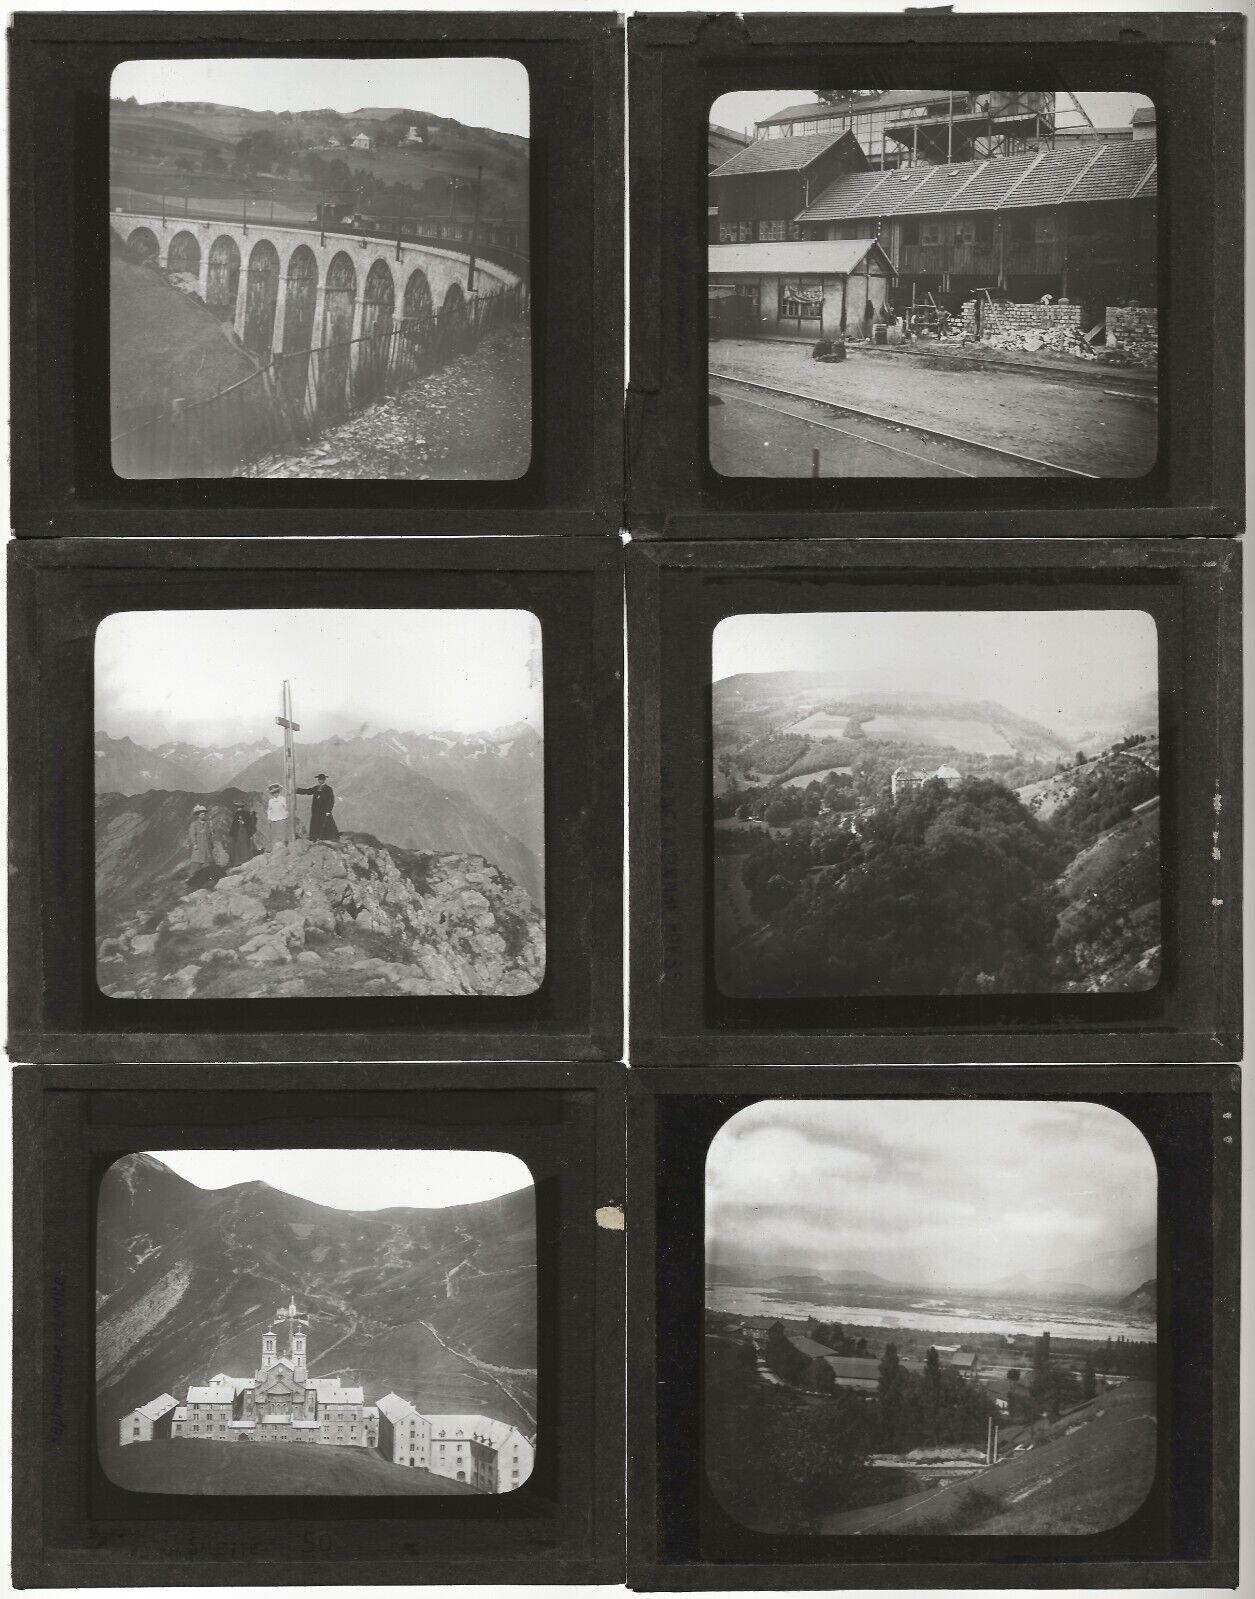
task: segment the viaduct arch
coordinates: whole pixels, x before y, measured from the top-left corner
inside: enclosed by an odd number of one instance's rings
[[[457,350],[467,325],[467,251],[359,235],[340,235],[315,228],[157,216],[119,210],[110,213],[111,224],[134,259],[153,260],[168,271],[196,272],[201,300],[232,323],[241,342],[259,359],[302,352],[334,340],[386,338],[399,314],[407,333],[419,346]],[[488,295],[520,284],[519,275],[493,262],[476,261],[475,295]],[[307,363],[285,363],[283,382],[295,394],[308,379]],[[336,384],[335,359],[324,363],[317,382]]]

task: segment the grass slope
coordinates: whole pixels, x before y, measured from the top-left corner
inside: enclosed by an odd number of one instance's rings
[[[171,1438],[122,1448],[115,1445],[100,1448],[101,1467],[112,1483],[132,1492],[201,1495],[228,1494],[265,1495],[307,1494],[432,1496],[472,1493],[468,1486],[424,1471],[391,1465],[376,1451],[360,1448],[231,1442]]]
[[[256,371],[255,363],[230,342],[216,316],[203,305],[170,285],[156,270],[127,260],[115,250],[110,259],[111,391],[114,425],[119,427],[167,407],[171,398],[202,399]]]

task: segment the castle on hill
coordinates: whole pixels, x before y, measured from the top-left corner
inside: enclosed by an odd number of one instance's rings
[[[260,1365],[250,1378],[218,1373],[205,1384],[189,1386],[185,1403],[166,1392],[119,1418],[119,1444],[124,1446],[165,1438],[378,1448],[392,1464],[424,1470],[468,1484],[484,1493],[503,1493],[521,1485],[532,1472],[533,1446],[513,1425],[479,1415],[425,1415],[393,1392],[376,1404],[365,1404],[363,1388],[342,1386],[337,1377],[310,1377],[307,1364],[307,1322],[291,1298],[263,1335]],[[284,1352],[278,1351],[281,1332],[287,1337]]]

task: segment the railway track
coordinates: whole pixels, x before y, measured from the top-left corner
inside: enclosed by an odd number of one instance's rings
[[[815,397],[710,369],[708,378],[775,399],[739,397],[749,403],[811,426],[844,436],[864,446],[871,446],[921,462],[942,474],[972,477],[989,475],[913,451],[904,444],[892,443],[788,409],[788,405],[814,407],[882,427],[891,427],[945,447],[959,449],[1033,471],[1033,475],[1096,480],[1098,475],[1044,460],[960,435],[932,428],[847,403]]]

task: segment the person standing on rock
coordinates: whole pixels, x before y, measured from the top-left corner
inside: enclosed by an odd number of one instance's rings
[[[189,888],[196,888],[208,880],[213,862],[212,841],[206,806],[198,803],[193,809],[189,830],[189,844],[191,852],[191,870],[188,880]]]
[[[312,795],[309,834],[310,842],[338,843],[340,838],[338,828],[332,815],[335,799],[332,787],[326,780],[326,773],[317,773],[314,786],[310,788],[297,788],[295,793]]]
[[[290,819],[286,795],[282,791],[280,783],[269,784],[267,806],[271,850],[284,846],[289,841]]]
[[[255,853],[253,838],[257,824],[256,813],[243,802],[237,802],[234,806],[229,830],[228,865],[233,867],[245,864]]]

